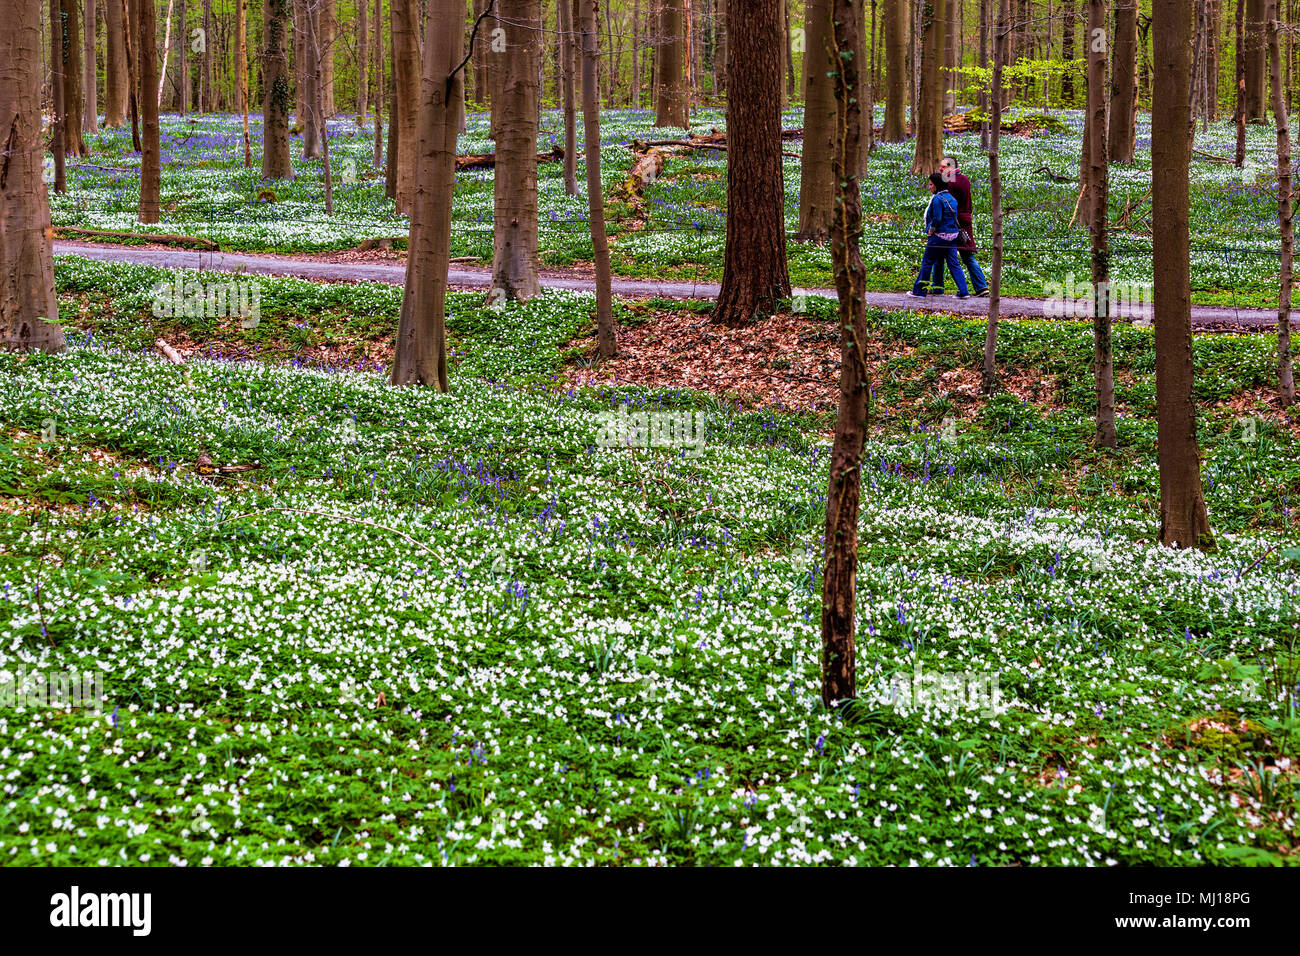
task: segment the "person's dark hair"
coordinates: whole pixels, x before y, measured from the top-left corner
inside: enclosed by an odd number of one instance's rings
[[[944,178],[942,174],[938,172],[933,172],[929,177],[930,182],[934,185],[936,192],[948,191],[949,183]]]

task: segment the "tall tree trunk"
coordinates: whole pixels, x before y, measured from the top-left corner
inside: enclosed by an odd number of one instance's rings
[[[374,60],[372,73],[375,87],[374,106],[375,111],[373,165],[378,169],[382,168],[384,156],[383,131],[383,106],[385,98],[384,43],[382,9],[383,0],[374,0],[373,33]]]
[[[293,26],[293,11],[290,0],[263,0],[263,29],[262,34],[263,52],[261,60],[263,96],[263,138],[262,179],[292,179],[293,175],[290,156],[289,115],[293,99],[290,89],[290,74],[288,58],[289,36]]]
[[[82,116],[84,107],[80,15],[80,0],[61,0],[64,27],[62,56],[65,148],[67,156],[76,157],[84,156],[86,151],[82,133]]]
[[[1094,371],[1098,404],[1095,443],[1100,449],[1117,447],[1112,336],[1112,320],[1110,316],[1108,226],[1108,176],[1105,86],[1107,46],[1104,42],[1106,23],[1106,0],[1089,0],[1088,100],[1088,121],[1090,135],[1089,180],[1091,255],[1094,314]]]
[[[632,25],[631,63],[632,83],[630,94],[630,106],[635,109],[641,109],[641,79],[639,50],[641,41],[640,32],[640,0],[633,0]],[[714,64],[714,89],[715,95],[717,90],[716,77],[716,54]]]
[[[1067,61],[1074,60],[1075,45],[1075,17],[1073,0],[1062,0],[1061,12],[1062,16],[1062,30],[1061,34],[1062,50],[1062,59]],[[1069,70],[1062,74],[1061,85],[1061,98],[1063,107],[1068,108],[1074,106],[1074,76]]]
[[[716,72],[719,82],[717,88],[717,92],[726,92],[726,76],[730,27],[728,20],[728,4],[735,0],[718,0],[717,7],[717,36],[715,57],[719,66]]]
[[[187,29],[187,0],[179,0],[178,25],[176,37],[177,55],[177,74],[176,91],[179,113],[184,116],[190,108],[189,97],[189,80],[190,72],[188,56],[190,40]]]
[[[417,187],[411,213],[410,245],[391,381],[392,385],[431,385],[441,392],[449,390],[446,356],[445,301],[448,281],[456,148],[463,98],[464,70],[457,70],[463,57],[464,31],[450,26],[461,22],[464,14],[464,0],[430,0],[429,16],[433,23],[424,43],[421,107],[419,111]]]
[[[1272,97],[1277,141],[1278,211],[1281,243],[1277,357],[1279,399],[1284,408],[1295,403],[1295,390],[1291,358],[1290,320],[1293,276],[1294,244],[1293,210],[1291,201],[1292,185],[1292,170],[1288,112],[1283,81],[1279,33],[1285,27],[1280,21],[1279,0],[1268,0],[1268,47]]]
[[[85,0],[84,61],[84,85],[85,91],[83,117],[83,133],[90,134],[97,132],[98,126],[97,44],[96,40],[97,34],[96,21],[97,15],[96,0]]]
[[[116,128],[125,125],[127,118],[128,92],[128,78],[125,39],[126,19],[124,15],[124,0],[105,0],[105,127]]]
[[[209,45],[215,43],[211,5],[213,0],[203,0],[202,8],[204,37],[201,70],[202,85],[199,106],[200,112],[210,112],[215,110],[214,61],[215,57],[213,48]]]
[[[1208,96],[1208,120],[1212,122],[1219,120],[1219,102],[1218,89],[1220,62],[1220,32],[1222,0],[1209,0],[1209,28],[1205,74]]]
[[[573,7],[569,0],[556,0],[561,96],[563,105],[565,136],[564,178],[566,195],[577,196],[576,167],[576,116],[575,75],[577,39],[573,22]],[[584,124],[588,120],[584,114]]]
[[[683,8],[685,0],[661,0],[659,23],[659,42],[656,48],[656,70],[658,85],[656,108],[656,125],[660,127],[684,128],[688,125],[686,96],[684,86],[684,19]],[[778,105],[780,93],[777,89]]]
[[[247,50],[247,0],[235,0],[236,14],[236,42],[235,67],[237,74],[237,88],[242,121],[245,168],[252,168],[249,114],[249,96]]]
[[[44,152],[42,138],[41,86],[42,37],[40,7],[36,2],[21,2],[10,8],[0,38],[0,127],[4,157],[0,167],[0,345],[6,349],[34,349],[55,353],[65,348],[62,327],[52,320],[58,316],[51,242],[51,219],[44,177]],[[52,21],[52,34],[56,39],[62,34],[57,18]]]
[[[297,0],[300,10],[297,18],[303,32],[301,47],[303,60],[300,72],[303,79],[303,111],[297,120],[303,131],[302,144],[302,158],[321,158],[322,154],[320,125],[321,83],[322,66],[318,42],[321,12],[319,0]]]
[[[856,625],[856,580],[862,461],[869,420],[869,371],[865,362],[866,332],[864,301],[865,271],[860,253],[861,209],[857,164],[861,134],[862,63],[853,52],[860,49],[863,26],[860,3],[850,0],[833,0],[834,57],[808,51],[821,60],[823,67],[836,74],[839,136],[833,154],[833,175],[838,191],[831,249],[839,309],[841,352],[840,395],[828,480],[821,624],[822,644],[822,701],[828,708],[856,697],[855,629]]]
[[[781,0],[755,0],[746,7],[746,16],[732,21],[726,113],[728,138],[726,239],[723,278],[712,321],[730,325],[750,323],[757,313],[774,314],[780,300],[791,295],[786,257],[781,126]],[[858,143],[854,141],[854,152],[845,162],[857,163]],[[860,13],[862,7],[847,0]]]
[[[885,0],[884,15],[884,40],[886,51],[886,91],[884,123],[881,137],[883,142],[903,142],[907,137],[906,109],[910,79],[907,62],[908,14],[908,0]]]
[[[1203,495],[1193,393],[1194,365],[1191,333],[1189,183],[1190,150],[1187,107],[1191,76],[1191,9],[1185,0],[1153,0],[1154,71],[1153,96],[1164,108],[1152,112],[1153,260],[1155,287],[1155,335],[1158,436],[1157,440],[1161,498],[1161,541],[1163,545],[1212,549],[1214,545]]]
[[[600,163],[600,115],[596,75],[598,63],[596,19],[599,0],[573,0],[580,8],[583,84],[583,110],[586,180],[590,228],[593,245],[596,279],[598,348],[602,356],[609,358],[617,354],[617,348],[612,307],[612,289],[610,255],[605,223]],[[567,0],[558,0],[561,7]]]
[[[139,103],[140,90],[138,72],[138,40],[135,33],[137,27],[134,0],[123,0],[124,30],[124,43],[126,56],[128,79],[128,108],[132,129],[132,149],[143,156],[143,145],[140,133],[141,117]]]
[[[954,113],[956,109],[956,97],[957,83],[955,70],[960,64],[960,54],[958,44],[959,31],[957,17],[958,0],[948,0],[948,19],[946,23],[946,36],[944,60],[945,69],[943,73],[943,111],[945,115]]]
[[[321,126],[322,136],[324,135],[324,121],[336,114],[335,103],[335,77],[334,54],[337,31],[337,22],[335,0],[313,0],[319,7],[319,27],[317,34],[320,47],[319,61],[320,65],[320,94],[324,112]]]
[[[52,116],[51,147],[54,169],[53,192],[66,193],[66,133],[67,119],[64,112],[65,98],[63,92],[64,79],[63,52],[65,33],[59,0],[50,0],[51,47],[50,68],[51,73],[50,92],[50,107]],[[42,158],[42,180],[44,166]]]
[[[993,28],[994,62],[991,89],[992,104],[989,157],[992,225],[993,234],[992,243],[989,308],[983,364],[982,387],[986,395],[993,394],[998,384],[995,364],[997,335],[1000,316],[1000,300],[1004,237],[1004,223],[1000,166],[1000,130],[1005,93],[1003,75],[1007,56],[1008,36],[1011,29],[1011,0],[1001,0]]]
[[[369,64],[368,51],[368,21],[367,0],[356,0],[357,12],[357,66],[358,76],[356,101],[358,121],[363,121],[368,111],[368,68]]]
[[[416,18],[418,7],[416,0],[390,0],[391,28],[394,50],[393,74],[396,103],[393,125],[396,131],[389,134],[396,137],[396,209],[399,214],[409,214],[414,197],[414,176],[418,141],[416,129],[420,76],[419,24]]]
[[[1120,163],[1131,163],[1135,155],[1138,100],[1137,95],[1137,28],[1138,0],[1116,0],[1115,15],[1114,54],[1108,144],[1109,161]],[[1104,83],[1104,61],[1102,79]]]
[[[1234,164],[1239,170],[1244,167],[1246,147],[1246,129],[1247,93],[1245,41],[1244,32],[1245,0],[1237,0],[1235,23],[1235,60],[1236,102],[1234,116],[1236,135]]]
[[[291,0],[293,7],[292,50],[294,105],[295,124],[301,127],[308,112],[306,99],[308,88],[306,69],[308,59],[305,46],[305,39],[307,31],[304,15],[306,8],[303,0]]]
[[[159,75],[156,39],[156,13],[153,0],[133,0],[135,12],[135,26],[134,35],[140,91],[138,101],[140,106],[142,134],[141,180],[138,215],[139,221],[147,224],[158,223],[161,211],[160,190],[161,181],[159,105],[157,94]]]
[[[499,102],[494,98],[493,111],[498,113],[494,191],[494,246],[493,287],[488,300],[494,304],[504,299],[527,300],[540,292],[537,271],[538,208],[537,183],[538,78],[541,38],[541,0],[497,0],[501,20],[508,24],[501,68],[503,74]]]
[[[829,237],[834,215],[835,190],[832,174],[832,151],[839,134],[836,128],[838,112],[832,79],[826,66],[826,51],[832,47],[834,34],[831,19],[833,0],[808,0],[805,9],[804,104],[804,145],[801,164],[798,239],[821,241]]]
[[[943,154],[942,68],[945,46],[945,31],[948,0],[927,0],[923,9],[921,64],[922,74],[917,113],[913,118],[916,131],[915,151],[911,171],[913,175],[927,176],[937,170]]]
[[[1265,119],[1266,101],[1265,36],[1264,13],[1266,0],[1238,0],[1246,3],[1245,14],[1245,101],[1246,121],[1251,122]]]

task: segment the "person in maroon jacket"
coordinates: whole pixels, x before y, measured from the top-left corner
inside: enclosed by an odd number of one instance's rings
[[[975,257],[977,249],[974,238],[973,223],[973,209],[970,180],[960,172],[957,161],[954,157],[945,156],[940,163],[940,173],[948,186],[948,191],[957,199],[958,221],[966,241],[958,247],[958,253],[965,268],[970,277],[973,296],[988,297],[988,282]],[[942,265],[939,265],[932,278],[932,289],[942,294],[943,278]]]

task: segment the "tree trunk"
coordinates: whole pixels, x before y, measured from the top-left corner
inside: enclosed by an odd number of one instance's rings
[[[1075,42],[1075,26],[1073,0],[1063,0],[1061,9],[1062,17],[1062,30],[1061,34],[1062,48],[1062,59],[1067,61],[1074,60]],[[1061,105],[1066,108],[1074,106],[1074,79],[1072,73],[1067,71],[1062,75],[1061,86]]]
[[[213,60],[214,62],[214,50],[209,46],[215,41],[211,8],[212,0],[204,0],[202,9],[204,36],[201,69],[202,84],[199,105],[200,112],[210,112],[215,110],[215,94]]]
[[[565,134],[564,178],[566,195],[577,196],[576,167],[576,116],[575,75],[577,39],[573,22],[573,8],[569,0],[557,0],[557,24],[560,71],[560,83],[563,106]],[[587,122],[584,97],[584,124]]]
[[[1152,0],[1154,46],[1153,97],[1164,106],[1152,115],[1153,219],[1153,260],[1155,287],[1155,335],[1158,436],[1157,440],[1161,498],[1161,541],[1165,546],[1214,548],[1203,495],[1193,393],[1194,365],[1191,333],[1189,199],[1190,150],[1187,108],[1191,76],[1191,9],[1185,0]]]
[[[801,164],[798,239],[820,241],[829,237],[834,215],[834,184],[832,176],[832,148],[838,136],[836,126],[838,114],[834,88],[826,63],[826,51],[833,46],[832,0],[808,0],[805,9],[804,101],[804,144]]]
[[[1096,417],[1095,445],[1100,448],[1117,447],[1112,336],[1112,322],[1110,314],[1108,229],[1108,173],[1105,87],[1107,51],[1104,41],[1106,21],[1106,0],[1089,0],[1089,34],[1088,71],[1089,179],[1091,254],[1094,314],[1094,369],[1098,407]]]
[[[1108,148],[1109,161],[1119,163],[1132,163],[1135,155],[1137,108],[1137,28],[1138,0],[1118,0],[1115,11],[1114,58]],[[1104,62],[1102,80],[1104,83]]]
[[[1278,34],[1285,27],[1280,21],[1279,0],[1269,0],[1267,30],[1272,99],[1275,118],[1277,146],[1278,208],[1281,244],[1277,358],[1279,399],[1283,407],[1290,407],[1296,400],[1291,358],[1290,316],[1291,310],[1294,252],[1294,232],[1291,196],[1292,190],[1291,146],[1289,132],[1289,113],[1286,105]]]
[[[385,97],[384,44],[382,10],[382,0],[374,0],[373,23],[373,44],[374,50],[373,79],[375,87],[374,106],[375,111],[373,164],[378,169],[383,168],[383,105]]]
[[[390,7],[394,55],[393,73],[396,102],[394,127],[396,131],[389,134],[396,137],[396,211],[400,214],[409,214],[414,198],[414,182],[416,155],[418,146],[417,125],[418,100],[420,85],[420,60],[419,27],[417,19],[418,5],[415,0],[391,0]]]
[[[1209,0],[1209,26],[1205,75],[1208,97],[1208,120],[1212,122],[1219,120],[1219,106],[1218,87],[1220,63],[1220,32],[1222,0]]]
[[[187,7],[186,0],[179,0],[178,25],[176,38],[177,56],[177,73],[176,92],[179,114],[184,115],[189,111],[189,63],[188,59],[189,47],[189,38],[186,25],[187,15]]]
[[[125,40],[124,0],[105,0],[105,128],[118,128],[124,126],[127,120],[128,86]]]
[[[140,90],[140,104],[142,135],[141,181],[138,215],[140,223],[152,224],[159,221],[161,212],[160,189],[161,182],[159,104],[157,94],[159,75],[156,39],[156,13],[153,0],[132,0],[135,6],[135,27],[134,34]]]
[[[869,371],[865,362],[866,332],[864,303],[865,271],[860,253],[861,209],[856,163],[861,135],[862,62],[851,52],[860,49],[863,26],[860,3],[850,0],[833,0],[834,49],[838,55],[821,58],[822,66],[836,74],[839,140],[834,151],[833,175],[838,192],[831,250],[838,299],[841,348],[840,396],[828,480],[821,624],[822,642],[822,701],[828,708],[857,697],[855,647],[858,534],[861,488],[861,468],[869,419]]]
[[[580,5],[583,84],[583,113],[585,144],[585,160],[590,229],[593,245],[596,279],[598,349],[603,357],[610,358],[617,353],[612,303],[610,255],[605,223],[600,165],[600,115],[596,75],[598,63],[596,24],[598,0],[575,0],[575,5]],[[565,0],[558,0],[559,6],[565,6]]]
[[[252,168],[249,114],[249,95],[247,53],[247,0],[235,0],[236,12],[236,42],[235,67],[237,74],[237,84],[239,102],[242,119],[245,168]]]
[[[4,29],[0,31],[0,126],[4,155],[0,180],[0,345],[7,349],[34,349],[55,353],[64,349],[63,327],[49,320],[58,317],[51,238],[51,219],[45,183],[41,109],[42,41],[40,5],[23,1],[9,9]],[[57,19],[52,21],[52,38],[61,37]]]
[[[685,0],[661,0],[659,23],[659,42],[656,48],[656,70],[658,85],[656,108],[656,127],[686,128],[688,122],[683,70],[684,64],[684,24],[683,7]],[[779,103],[780,92],[778,88],[777,95]]]
[[[293,26],[293,13],[289,0],[263,0],[262,69],[264,138],[262,168],[262,179],[293,179],[290,156],[289,115],[292,102],[288,56],[289,36]]]
[[[1265,34],[1264,18],[1265,0],[1238,0],[1246,3],[1245,14],[1245,117],[1247,122],[1264,120],[1266,107]]]
[[[1236,102],[1234,116],[1236,135],[1234,165],[1239,169],[1244,167],[1246,144],[1246,108],[1247,91],[1246,79],[1244,25],[1245,0],[1237,0],[1235,23],[1235,58]]]
[[[718,0],[717,7],[717,36],[715,56],[718,64],[716,72],[719,81],[717,92],[726,92],[726,76],[728,53],[728,40],[730,29],[728,19],[728,6],[729,0]]]
[[[727,212],[723,278],[712,321],[730,325],[750,323],[757,313],[774,314],[780,300],[791,295],[786,257],[781,126],[781,0],[756,0],[746,8],[746,16],[733,21],[728,67],[727,130]],[[855,166],[859,143],[854,140],[854,152],[845,160]],[[862,6],[847,0],[859,13]]]
[[[84,61],[84,85],[85,91],[83,117],[83,133],[90,134],[97,132],[98,126],[97,48],[96,39],[97,34],[96,23],[96,0],[85,0]]]
[[[132,129],[132,149],[143,156],[143,145],[140,133],[140,116],[139,99],[140,89],[138,81],[138,41],[135,36],[136,22],[134,0],[123,0],[123,29],[128,79],[127,95],[129,112]]]
[[[410,248],[391,381],[392,385],[431,385],[441,392],[449,390],[446,356],[445,301],[448,279],[457,136],[463,99],[464,70],[457,70],[463,57],[464,31],[450,27],[464,16],[464,0],[430,0],[429,16],[439,28],[430,29],[424,45],[421,107],[419,111],[417,187],[411,213]]]
[[[52,115],[51,146],[54,169],[53,192],[66,193],[66,118],[63,108],[65,100],[63,93],[64,75],[62,55],[65,34],[59,0],[50,0],[51,44],[50,48],[51,58],[50,106]],[[42,158],[42,181],[44,167]]]
[[[924,7],[921,34],[921,81],[917,113],[913,118],[916,132],[916,141],[911,174],[927,176],[937,170],[943,154],[942,71],[945,46],[945,31],[948,0],[927,0]]]
[[[367,0],[356,0],[357,12],[357,57],[356,61],[358,73],[356,101],[358,121],[362,122],[368,111],[368,42],[369,38]]]
[[[945,115],[954,113],[956,109],[956,75],[954,71],[960,64],[960,54],[958,46],[957,0],[948,0],[948,19],[945,25],[946,35],[944,61],[945,69],[943,75],[943,111]]]
[[[82,118],[84,101],[80,19],[80,0],[61,0],[64,29],[62,57],[63,69],[63,102],[65,145],[66,155],[74,158],[84,156],[86,151],[82,134]]]
[[[493,285],[488,302],[496,304],[505,299],[527,300],[540,292],[537,273],[538,205],[537,189],[538,71],[540,63],[541,19],[540,0],[497,0],[501,20],[508,24],[501,68],[503,74],[499,102],[494,99],[493,111],[498,114],[494,188],[494,248]],[[584,99],[588,92],[584,80]]]
[[[335,103],[335,79],[334,52],[337,30],[337,22],[335,0],[312,0],[318,6],[319,26],[316,34],[320,48],[318,59],[320,64],[320,94],[323,112],[321,123],[321,134],[324,135],[324,121],[336,114]]]
[[[299,7],[298,20],[303,32],[301,46],[303,61],[300,71],[303,82],[302,104],[303,111],[298,118],[298,123],[302,128],[302,158],[321,158],[322,154],[320,125],[321,83],[322,66],[318,42],[321,13],[319,0],[296,0]]]
[[[986,332],[982,380],[983,392],[988,396],[998,388],[995,360],[997,336],[1000,317],[1000,299],[1004,236],[1004,223],[1000,169],[1000,133],[1003,101],[1005,96],[1003,77],[1004,66],[1006,62],[1011,13],[1010,0],[1000,0],[1000,6],[993,27],[994,63],[991,90],[992,103],[989,158],[992,226],[993,231],[988,322]]]
[[[641,41],[640,30],[640,0],[633,0],[631,59],[632,85],[629,102],[633,109],[641,109],[641,80],[639,50]],[[717,90],[716,77],[716,55],[714,65],[714,89],[715,95]]]
[[[910,84],[907,59],[908,17],[908,0],[885,0],[884,15],[884,40],[886,51],[886,93],[884,123],[881,137],[883,142],[903,142],[907,137],[906,108]]]

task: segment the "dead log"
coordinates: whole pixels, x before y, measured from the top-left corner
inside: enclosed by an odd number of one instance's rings
[[[180,353],[167,343],[161,338],[157,338],[155,345],[171,363],[179,365],[184,364],[184,360]]]
[[[456,157],[456,171],[467,169],[479,169],[494,168],[496,159],[495,151],[494,153],[462,155]],[[548,153],[538,154],[537,159],[539,163],[545,162],[560,161],[564,160],[564,152],[563,147],[556,145]]]
[[[65,238],[88,237],[107,238],[119,240],[165,245],[184,246],[204,251],[220,251],[219,245],[210,239],[180,235],[122,232],[58,226],[53,228],[56,236]]]

